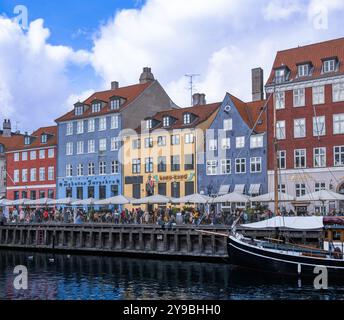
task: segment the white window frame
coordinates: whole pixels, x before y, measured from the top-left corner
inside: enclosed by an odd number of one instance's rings
[[[304,107],[305,105],[305,88],[301,88],[297,89],[294,89],[293,92],[293,106],[296,107]]]
[[[107,139],[105,138],[101,138],[103,139],[99,139],[99,150],[100,152],[108,150],[107,149]]]
[[[30,171],[30,181],[33,182],[37,181],[37,169],[35,168],[31,168]]]
[[[83,164],[81,163],[80,162],[77,166],[77,176],[83,176]]]
[[[95,132],[95,119],[88,119],[88,132]]]
[[[40,151],[39,149],[39,159],[45,159],[45,149],[41,149]]]
[[[236,149],[240,149],[245,147],[245,136],[239,136],[241,137],[236,137]]]
[[[16,152],[15,154],[14,152],[14,162],[19,162],[20,160],[20,153]]]
[[[73,122],[67,122],[66,127],[66,134],[67,136],[72,135],[73,135]]]
[[[106,162],[104,161],[100,161],[99,164],[99,175],[106,175]]]
[[[84,154],[84,141],[77,141],[77,154]]]
[[[236,158],[235,161],[235,173],[238,174],[246,174],[247,169],[246,166],[246,158]],[[244,171],[241,171],[243,164],[244,166]],[[239,165],[240,170],[237,170],[238,168]]]
[[[313,117],[313,136],[316,137],[321,136],[325,136],[326,134],[326,120],[325,116],[316,116],[318,117]]]
[[[312,99],[313,105],[325,104],[325,87],[323,86],[314,86],[316,87],[312,87]]]
[[[48,149],[48,158],[52,159],[53,157],[54,159],[55,154],[55,150],[53,148],[49,148],[51,149]]]
[[[307,166],[307,150],[305,149],[295,149],[294,152],[294,167],[295,169],[299,169],[306,168]],[[302,161],[301,160],[303,156],[304,158],[304,166],[301,165]],[[298,167],[297,164],[297,160],[299,157],[299,161],[300,165]],[[297,154],[298,152],[304,154]]]
[[[112,115],[111,118],[111,129],[118,129],[119,127],[119,115]]]
[[[218,150],[217,149],[218,147],[217,143],[218,143],[217,139],[209,139],[208,142],[208,149],[212,151]]]
[[[180,135],[178,134],[174,134],[176,135],[171,135],[171,145],[180,145]]]
[[[37,154],[36,150],[32,150],[34,151],[30,151],[30,160],[36,160],[37,158]]]
[[[41,167],[40,169],[39,167],[39,181],[44,181],[46,180],[45,175],[45,173],[46,175],[45,170],[46,172],[45,167]]]
[[[84,121],[82,120],[78,120],[77,123],[77,134],[83,134],[84,132]]]
[[[72,177],[73,173],[72,170],[73,172],[73,168],[71,164],[67,164],[66,167],[66,177]]]
[[[344,166],[344,145],[340,146],[334,146],[333,149],[333,154],[334,166]],[[336,158],[337,156],[339,161],[336,161]]]
[[[186,133],[184,136],[184,143],[186,144],[190,144],[194,143],[194,134],[192,133]]]
[[[111,151],[116,151],[120,149],[120,147],[121,139],[118,137],[112,137],[111,140]]]
[[[280,91],[275,93],[275,106],[276,110],[286,109],[285,108],[285,91]]]
[[[221,142],[221,146],[222,150],[227,150],[231,148],[231,140],[228,136],[228,138],[222,138]]]
[[[111,163],[111,174],[119,174],[120,172],[120,168],[119,161],[117,160],[113,160]]]
[[[88,153],[95,153],[95,141],[94,139],[90,139],[89,141],[88,139]]]
[[[223,122],[223,128],[225,131],[229,131],[233,130],[233,122],[232,118],[227,118],[229,119],[224,119]]]
[[[20,171],[16,169],[15,171],[14,169],[13,179],[14,183],[18,183],[20,180]]]
[[[286,169],[286,163],[287,159],[286,158],[286,150],[280,150],[277,152],[278,168],[282,170]],[[284,161],[284,166],[282,166],[282,158],[284,160],[283,163]]]
[[[264,139],[263,135],[252,135],[250,138],[250,148],[252,149],[259,148],[263,148],[264,146]]]
[[[53,166],[49,166],[48,169],[48,181],[54,181],[54,177],[55,173],[54,171],[55,171]]]
[[[307,131],[306,124],[306,119],[304,118],[300,118],[298,119],[294,119],[294,138],[305,138],[306,136]]]
[[[107,128],[107,118],[105,117],[100,117],[99,120],[99,127],[98,131],[105,131]]]
[[[336,70],[336,60],[334,59],[330,59],[323,61],[323,73],[328,73],[337,71]]]
[[[22,169],[22,182],[28,182],[28,169]]]
[[[231,159],[221,159],[220,164],[220,171],[221,175],[226,175],[231,174]]]
[[[285,120],[281,120],[276,122],[276,136],[277,140],[282,140],[286,139],[286,122]]]
[[[94,162],[90,162],[88,165],[88,176],[94,176],[95,174],[95,166]]]
[[[302,65],[298,65],[298,77],[305,77],[309,76],[310,68],[309,64],[304,64]]]
[[[251,157],[250,160],[250,172],[253,173],[261,173],[262,171],[262,157]],[[252,170],[252,166],[254,166],[254,170]]]
[[[326,167],[326,147],[318,147],[313,149],[313,165],[315,168],[319,168]]]
[[[334,114],[333,117],[333,134],[335,135],[340,134],[344,134],[344,113],[340,114]]]
[[[213,176],[213,175],[217,175],[218,169],[218,161],[216,160],[207,160],[206,163],[206,175]]]
[[[342,83],[336,83],[332,85],[332,92],[333,102],[339,102],[344,101],[344,82],[340,82]]]
[[[28,159],[28,153],[26,152],[22,152],[22,161],[27,161]]]
[[[73,142],[67,142],[66,145],[66,155],[69,156],[73,155]]]

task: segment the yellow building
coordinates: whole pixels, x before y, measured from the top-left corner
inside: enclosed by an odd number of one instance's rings
[[[173,109],[157,113],[153,117],[144,119],[140,128],[125,135],[123,147],[124,179],[124,195],[130,197],[137,199],[155,194],[165,195],[171,197],[180,197],[192,194],[197,192],[197,153],[204,148],[204,135],[216,116],[221,103],[197,105],[189,108]]]

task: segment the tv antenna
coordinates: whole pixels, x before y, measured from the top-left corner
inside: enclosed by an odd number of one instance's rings
[[[200,74],[186,74],[185,77],[189,78],[189,87],[188,89],[190,90],[191,98],[191,107],[193,104],[193,92],[195,87],[194,86],[194,78],[200,76]]]

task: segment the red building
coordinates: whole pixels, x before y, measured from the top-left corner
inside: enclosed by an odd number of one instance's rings
[[[14,200],[24,198],[32,199],[45,198],[56,198],[56,176],[57,142],[57,126],[40,128],[31,135],[26,134],[14,145],[7,149],[6,154],[7,174],[6,199]]]
[[[269,192],[274,189],[273,171],[274,167],[274,113],[273,103],[276,108],[276,134],[278,145],[279,187],[281,191],[295,196],[299,196],[323,189],[329,189],[337,192],[344,193],[344,38],[324,42],[291,49],[278,52],[270,76],[266,85],[266,91],[269,99],[268,112],[268,141],[268,170]],[[304,210],[320,210],[320,205],[312,209],[305,203],[302,208],[295,209]],[[336,204],[330,204],[333,208]]]

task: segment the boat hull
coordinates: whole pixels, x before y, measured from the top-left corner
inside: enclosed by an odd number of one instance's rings
[[[322,259],[303,256],[294,256],[279,252],[273,252],[269,250],[255,246],[249,245],[239,240],[232,236],[231,235],[228,239],[227,245],[229,260],[231,264],[247,268],[254,269],[269,273],[299,276],[315,276],[315,267],[319,266],[326,267],[329,275],[344,277],[344,260]]]

